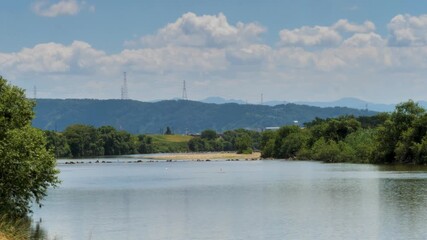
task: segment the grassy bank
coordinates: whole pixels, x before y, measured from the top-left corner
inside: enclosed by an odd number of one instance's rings
[[[10,218],[3,215],[0,218],[0,240],[47,240],[49,239],[46,232],[40,225],[40,223],[34,223],[29,217],[19,218]]]
[[[30,223],[26,220],[11,220],[4,216],[0,218],[0,240],[24,240],[29,239],[30,235]]]
[[[154,149],[154,152],[187,152],[188,150],[188,141],[189,141],[193,138],[192,136],[182,135],[147,135],[152,138],[153,143],[152,145]]]

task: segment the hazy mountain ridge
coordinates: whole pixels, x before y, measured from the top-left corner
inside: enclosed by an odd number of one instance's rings
[[[202,100],[200,100],[200,102],[207,103],[220,104],[231,103],[244,104],[248,104],[247,102],[242,100],[236,99],[228,99],[220,97],[215,96],[211,96]],[[289,102],[284,101],[280,101],[272,100],[274,101],[269,101],[263,102],[263,105],[272,106],[274,106],[282,104],[286,104]]]
[[[336,107],[334,106],[342,107],[346,107],[358,109],[366,109],[374,111],[383,112],[390,112],[394,110],[396,104],[388,104],[374,103],[366,101],[357,98],[353,98],[347,97],[349,98],[342,98],[334,101],[316,102],[310,102],[306,101],[294,102],[297,104],[301,104],[320,107]]]
[[[108,125],[134,133],[159,133],[168,125],[175,133],[196,133],[206,129],[213,129],[220,131],[239,128],[260,129],[270,126],[279,126],[293,123],[295,119],[302,123],[312,120],[316,117],[325,118],[343,115],[372,115],[376,112],[337,107],[333,108],[324,108],[292,104],[272,106],[230,103],[224,104],[210,104],[194,101],[170,100],[151,103],[132,100],[106,100],[72,99],[63,100],[55,99],[38,99],[35,109],[36,115],[32,125],[42,129],[56,130],[61,131],[70,125],[79,123],[97,126]]]
[[[356,98],[351,97],[342,98],[334,101],[301,101],[293,102],[294,104],[320,107],[324,108],[325,107],[345,107],[363,110],[367,109],[372,111],[383,112],[390,112],[394,110],[396,104],[390,104],[376,103],[370,102]],[[219,97],[211,97],[201,100],[201,102],[221,104],[226,103],[239,103],[244,104],[245,102],[241,100],[233,99],[227,99]],[[285,101],[278,101],[272,100],[274,101],[267,101],[262,104],[272,106],[289,103]],[[427,101],[418,101],[419,105],[427,109]]]

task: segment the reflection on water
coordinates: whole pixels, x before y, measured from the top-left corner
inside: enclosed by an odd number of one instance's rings
[[[392,164],[390,165],[380,165],[378,166],[378,170],[383,171],[400,171],[417,172],[415,171],[423,172],[427,172],[427,165],[413,165],[407,164],[409,165],[396,164]]]
[[[427,217],[427,171],[423,169],[392,169],[388,166],[381,166],[350,164],[324,164],[315,162],[263,161],[247,162],[165,162],[134,164],[123,163],[99,165],[61,165],[62,187],[50,191],[43,209],[34,209],[34,219],[42,218],[42,225],[51,237],[62,239],[427,239],[425,224]]]
[[[45,229],[41,227],[41,225],[39,221],[35,222],[33,222],[33,223],[30,230],[30,239],[33,240],[44,240],[49,239],[47,233]]]

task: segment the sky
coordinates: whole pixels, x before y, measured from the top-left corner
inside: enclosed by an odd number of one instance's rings
[[[364,0],[263,0],[158,0],[154,1],[138,0],[0,0],[0,75],[27,91],[28,97],[34,97],[34,85],[37,90],[37,98],[69,98],[120,99],[123,80],[123,72],[127,72],[128,94],[130,99],[145,101],[178,98],[182,96],[182,86],[185,79],[188,99],[199,100],[213,96],[259,103],[261,94],[264,101],[330,101],[345,97],[354,97],[373,102],[386,103],[396,103],[408,100],[427,100],[427,1],[387,0],[368,1]]]

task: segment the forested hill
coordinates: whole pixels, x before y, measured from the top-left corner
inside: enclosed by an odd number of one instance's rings
[[[86,124],[98,127],[108,125],[134,133],[159,133],[168,126],[176,133],[196,133],[206,129],[212,129],[219,131],[241,128],[260,129],[267,127],[291,124],[296,120],[301,124],[312,120],[316,117],[323,118],[336,117],[342,115],[372,115],[376,112],[339,107],[325,108],[291,104],[273,106],[255,105],[242,105],[233,103],[225,104],[211,104],[193,101],[172,100],[150,103],[131,100],[101,100],[79,99],[38,99],[35,109],[36,115],[33,125],[44,130],[56,130],[61,131],[71,124]]]

